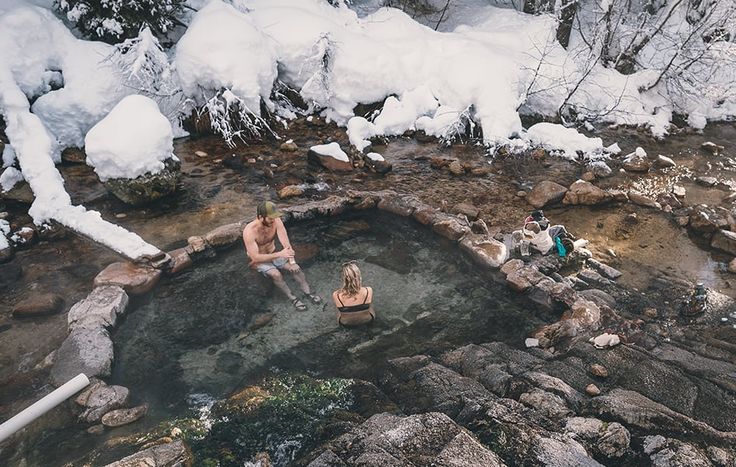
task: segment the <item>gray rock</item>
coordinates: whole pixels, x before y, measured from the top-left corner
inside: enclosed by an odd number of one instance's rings
[[[126,409],[118,409],[107,412],[101,419],[103,425],[109,427],[117,427],[132,423],[143,417],[147,411],[148,407],[145,403],[144,405]]]
[[[113,385],[109,386],[101,381],[96,381],[76,398],[75,402],[85,408],[79,416],[79,420],[84,423],[94,424],[99,422],[105,414],[112,410],[125,406],[128,402],[129,390],[122,386]]]
[[[54,385],[60,386],[79,374],[83,373],[89,377],[100,377],[109,376],[113,359],[113,344],[107,331],[103,328],[88,329],[84,328],[79,328],[71,331],[57,352],[51,372],[51,380]]]
[[[561,397],[543,390],[536,388],[529,392],[521,394],[518,401],[523,404],[534,409],[546,417],[553,420],[560,420],[569,416],[573,413]]]
[[[534,207],[539,209],[549,204],[560,202],[564,197],[567,191],[567,188],[557,183],[550,181],[542,181],[535,186],[525,199]]]
[[[604,305],[615,309],[616,304],[616,300],[609,294],[599,289],[586,289],[588,290],[578,291],[578,296],[586,299],[593,302],[600,307]]]
[[[701,185],[708,187],[710,187],[715,186],[718,182],[717,178],[713,177],[703,176],[696,178],[696,182]]]
[[[609,166],[605,162],[601,161],[595,161],[588,164],[588,168],[596,177],[601,178],[607,177],[611,176],[613,172]]]
[[[609,458],[616,458],[624,456],[629,449],[631,437],[629,431],[619,423],[613,422],[608,425],[596,444],[597,450],[603,455]]]
[[[606,203],[613,200],[613,196],[590,183],[582,180],[578,180],[570,186],[563,200],[563,204],[574,205],[596,205]]]
[[[567,467],[571,466],[582,467],[601,467],[602,465],[590,457],[583,447],[577,442],[568,438],[559,439],[543,437],[537,440],[534,444],[532,462],[536,465],[551,467]]]
[[[708,457],[713,463],[717,467],[731,467],[735,464],[736,458],[734,453],[730,453],[724,449],[719,448],[714,446],[710,446],[705,449]]]
[[[155,174],[147,173],[133,179],[115,178],[103,182],[106,188],[122,201],[131,205],[139,205],[149,203],[175,192],[181,175],[181,163],[173,158],[169,158],[164,163],[164,168],[159,172]]]
[[[660,203],[653,199],[639,193],[631,191],[628,194],[629,201],[637,205],[650,208],[657,209],[661,209],[662,207]]]
[[[128,296],[120,286],[98,286],[84,299],[72,306],[68,314],[69,330],[80,328],[94,329],[101,327],[109,328],[114,327],[117,317],[124,313],[129,301]]]
[[[229,246],[237,242],[241,241],[244,227],[241,223],[233,223],[218,227],[207,233],[204,238],[208,245],[217,248]]]
[[[711,241],[711,247],[727,252],[733,255],[736,255],[736,232],[733,232],[725,230],[719,230],[715,232]]]
[[[105,466],[108,467],[179,467],[191,464],[193,460],[190,452],[182,440],[175,440],[169,443],[162,444],[146,449]]]
[[[499,467],[505,465],[494,453],[481,444],[469,433],[443,414],[431,413],[401,417],[386,413],[381,413],[371,417],[361,425],[331,442],[323,452],[309,465],[310,467],[343,465],[380,466],[447,466],[454,465],[486,467]]]
[[[655,453],[665,447],[667,443],[667,440],[664,436],[658,435],[644,437],[643,448],[644,453],[649,454]]]
[[[650,456],[652,467],[711,467],[712,465],[705,454],[695,447],[689,444],[683,443],[676,440],[672,440],[667,447]]]
[[[614,268],[598,261],[590,257],[586,262],[587,265],[594,269],[602,275],[609,279],[614,280],[618,278],[623,274],[621,272]]]
[[[583,269],[576,275],[581,279],[589,284],[606,285],[610,284],[610,281],[597,272],[591,269]]]
[[[600,436],[604,423],[600,420],[595,418],[577,417],[570,417],[565,422],[565,432],[569,433],[575,436],[576,438],[591,441],[597,440]]]
[[[470,227],[458,218],[453,216],[438,216],[438,217],[432,226],[432,230],[438,234],[453,241],[458,241],[466,234],[470,232]]]
[[[495,269],[500,267],[505,262],[508,257],[508,252],[505,244],[498,241],[488,236],[469,233],[462,238],[460,244],[460,248],[468,254],[473,260],[477,264],[489,269]]]

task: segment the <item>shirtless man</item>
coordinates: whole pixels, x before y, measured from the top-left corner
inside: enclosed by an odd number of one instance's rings
[[[250,260],[250,266],[271,279],[276,286],[284,293],[298,311],[306,311],[306,305],[295,296],[287,285],[281,272],[283,270],[293,275],[305,297],[315,304],[319,304],[323,301],[317,294],[313,294],[303,272],[294,260],[294,251],[291,246],[284,224],[280,218],[282,214],[271,201],[261,202],[257,207],[257,216],[255,220],[247,224],[243,232],[243,238],[246,250]],[[281,251],[276,252],[275,240],[277,236],[283,248]]]

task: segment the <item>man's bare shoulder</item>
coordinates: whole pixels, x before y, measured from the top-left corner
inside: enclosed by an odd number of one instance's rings
[[[243,234],[245,235],[251,233],[256,229],[257,225],[257,220],[253,220],[247,224],[246,225],[243,230]]]

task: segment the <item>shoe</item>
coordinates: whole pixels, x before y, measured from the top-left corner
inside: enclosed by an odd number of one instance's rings
[[[314,293],[305,293],[304,296],[307,300],[308,299],[314,304],[318,305],[322,303],[323,301],[320,296]]]
[[[295,297],[291,302],[294,307],[297,311],[306,311],[307,309],[306,305],[297,298]]]

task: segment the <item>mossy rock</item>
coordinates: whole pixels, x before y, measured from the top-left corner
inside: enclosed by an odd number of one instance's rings
[[[117,178],[108,180],[104,182],[105,187],[124,203],[136,206],[149,203],[175,192],[181,175],[180,168],[181,164],[178,160],[172,157],[164,161],[164,168],[159,172],[155,174],[147,173],[133,179]]]

